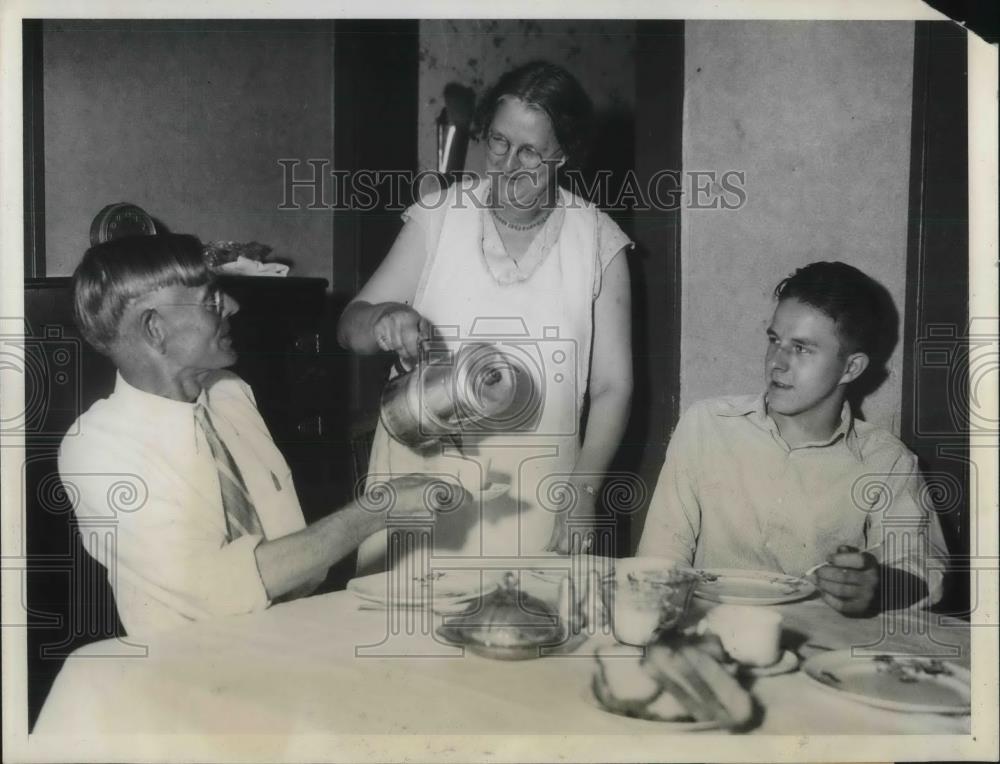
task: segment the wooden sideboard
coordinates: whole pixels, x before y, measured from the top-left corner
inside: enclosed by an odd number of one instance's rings
[[[80,413],[113,390],[115,371],[109,360],[83,342],[73,322],[70,278],[50,278],[25,281],[25,411],[22,420],[27,449],[21,480],[25,528],[26,587],[22,590],[27,611],[29,720],[32,724],[66,655],[87,642],[122,634],[104,568],[84,553],[72,510],[59,482],[56,458],[59,444]],[[277,444],[289,462],[307,521],[314,521],[350,498],[356,478],[349,426],[349,355],[336,345],[332,328],[342,306],[326,292],[326,280],[315,278],[222,277],[220,286],[240,302],[240,310],[231,320],[231,332],[240,355],[234,370],[252,386],[261,412]],[[353,558],[332,569],[324,588],[339,588],[353,571]]]

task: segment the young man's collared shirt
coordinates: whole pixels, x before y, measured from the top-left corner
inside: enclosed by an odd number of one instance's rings
[[[914,455],[896,438],[883,429],[853,418],[845,402],[840,424],[829,439],[792,448],[782,438],[761,395],[724,397],[698,402],[682,417],[671,440],[650,506],[637,554],[669,557],[702,568],[729,568],[775,570],[798,576],[845,544],[862,549],[884,542],[873,554],[882,562],[912,572],[928,582],[931,602],[939,599],[945,546],[937,516],[926,505],[929,500]]]
[[[202,429],[195,424],[194,403],[180,402],[138,390],[118,375],[113,395],[91,406],[60,446],[59,470],[78,519],[84,547],[106,567],[120,617],[129,635],[168,628],[212,616],[250,612],[270,604],[257,567],[255,550],[263,537],[250,534],[228,542],[217,468]],[[234,374],[219,371],[197,399],[208,408],[213,423],[240,470],[268,540],[297,531],[305,525],[287,463],[277,449],[257,409],[250,388]]]

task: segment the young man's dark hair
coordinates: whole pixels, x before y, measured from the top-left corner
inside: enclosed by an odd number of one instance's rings
[[[845,353],[862,352],[871,356],[879,351],[885,324],[883,287],[857,268],[842,262],[813,262],[797,270],[778,284],[774,291],[776,300],[796,299],[819,310],[834,321]]]

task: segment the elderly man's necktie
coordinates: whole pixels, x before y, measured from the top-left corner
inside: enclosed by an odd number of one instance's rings
[[[214,427],[207,409],[200,403],[195,405],[195,418],[205,435],[214,459],[218,474],[227,526],[227,540],[232,541],[244,535],[263,535],[261,524],[239,469],[227,448]]]

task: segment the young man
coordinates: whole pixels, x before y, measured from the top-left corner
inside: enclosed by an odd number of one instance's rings
[[[927,507],[916,457],[891,433],[853,417],[846,396],[849,387],[867,371],[884,327],[882,288],[862,272],[844,263],[817,262],[802,268],[775,288],[778,304],[767,331],[764,394],[703,400],[684,413],[671,440],[636,553],[669,557],[703,568],[764,569],[800,576],[819,562],[828,562],[814,574],[824,601],[847,615],[867,615],[882,609],[936,601],[940,596],[942,570],[928,558],[945,555],[939,520]]]
[[[196,238],[180,235],[126,237],[95,246],[86,253],[74,276],[75,317],[85,339],[114,362],[118,372],[114,392],[80,416],[74,434],[63,439],[59,459],[60,475],[79,519],[115,517],[117,543],[110,560],[102,560],[101,540],[90,533],[82,537],[89,554],[106,564],[120,619],[130,635],[169,628],[195,620],[262,609],[273,602],[307,595],[322,581],[329,567],[353,550],[365,538],[385,526],[387,509],[353,503],[306,527],[289,470],[258,411],[249,385],[226,369],[238,359],[229,334],[229,320],[239,306],[215,286]],[[426,507],[427,477],[405,475],[387,487],[393,514],[425,514],[466,497],[437,492],[443,506]]]

